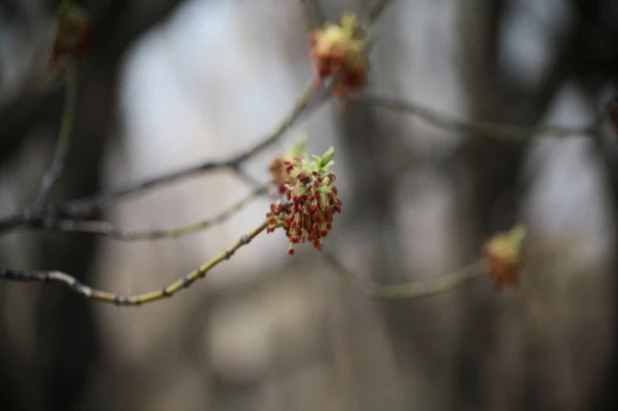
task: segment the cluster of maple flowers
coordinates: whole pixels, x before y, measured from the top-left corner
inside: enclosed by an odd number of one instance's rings
[[[322,156],[314,156],[310,158],[304,150],[304,139],[287,154],[274,160],[269,169],[274,183],[285,198],[285,203],[278,202],[271,205],[268,220],[267,234],[272,232],[279,227],[284,229],[290,242],[288,250],[289,255],[294,254],[294,245],[299,243],[312,242],[316,250],[321,250],[323,241],[331,230],[334,214],[341,212],[342,203],[338,196],[338,191],[334,185],[335,175],[330,169],[333,164],[334,151],[332,147]]]
[[[90,51],[92,38],[92,31],[87,13],[80,7],[69,2],[63,2],[58,9],[52,37],[50,64],[52,69],[56,70],[64,63],[67,58],[78,57],[83,57]]]
[[[313,62],[316,75],[313,85],[315,89],[321,87],[325,79],[333,78],[333,95],[342,98],[361,89],[366,84],[368,71],[367,44],[366,34],[361,27],[359,18],[351,13],[346,13],[339,20],[337,24],[330,24],[314,30],[310,34],[310,56]]]
[[[507,232],[500,233],[493,236],[485,243],[484,250],[485,258],[489,266],[489,272],[493,279],[496,287],[500,289],[506,286],[513,286],[519,284],[519,278],[522,266],[522,250],[526,232],[525,228],[521,225],[517,225]]]

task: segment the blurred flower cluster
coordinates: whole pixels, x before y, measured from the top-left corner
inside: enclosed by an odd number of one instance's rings
[[[67,58],[78,57],[82,57],[90,51],[92,38],[92,32],[87,14],[81,7],[68,3],[63,3],[58,9],[55,23],[53,31],[50,63],[53,69],[56,69],[64,63]]]
[[[333,89],[334,95],[342,98],[353,92],[360,90],[366,83],[368,70],[367,43],[365,32],[361,29],[358,17],[351,13],[347,13],[342,16],[337,24],[333,24],[314,30],[310,34],[310,54],[317,77],[314,81],[314,87],[318,89],[326,78],[333,78]]]
[[[496,234],[487,241],[484,248],[485,258],[489,266],[490,274],[493,278],[497,288],[502,288],[505,286],[518,284],[522,263],[522,248],[526,233],[525,227],[518,225],[507,232]]]

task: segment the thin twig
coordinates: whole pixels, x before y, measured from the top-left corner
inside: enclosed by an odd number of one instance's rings
[[[58,208],[55,213],[61,216],[65,216],[79,218],[83,218],[99,211],[104,207],[109,205],[121,198],[130,195],[144,192],[152,188],[169,184],[191,176],[219,169],[231,167],[230,161],[212,161],[202,163],[184,168],[173,172],[167,173],[141,181],[73,200]]]
[[[392,0],[379,0],[376,5],[370,10],[368,18],[369,22],[370,25],[374,25],[386,9],[389,4],[390,4]]]
[[[245,170],[239,165],[239,166],[233,168],[232,170],[237,177],[241,180],[247,185],[252,188],[257,189],[264,186],[264,184]]]
[[[371,95],[363,95],[348,102],[352,103],[365,104],[381,108],[398,111],[417,116],[428,123],[440,128],[460,133],[468,133],[475,136],[509,142],[530,142],[543,137],[563,137],[588,135],[593,135],[598,127],[597,120],[590,125],[583,127],[565,127],[555,126],[521,127],[492,122],[466,121],[444,114],[435,111],[419,104],[401,99]]]
[[[177,238],[185,236],[205,230],[215,225],[223,223],[242,209],[248,204],[259,196],[268,193],[268,186],[262,186],[254,190],[242,199],[213,218],[182,226],[171,228],[155,229],[135,231],[123,230],[118,228],[106,221],[96,221],[65,219],[46,218],[41,220],[40,225],[35,228],[53,231],[76,233],[84,233],[102,236],[124,241],[134,241],[168,239]]]
[[[109,292],[92,288],[79,282],[74,276],[58,271],[22,271],[0,268],[0,280],[24,281],[33,282],[53,282],[58,283],[87,298],[97,301],[114,304],[120,306],[137,306],[167,298],[190,286],[198,280],[205,277],[206,273],[225,260],[229,259],[238,249],[252,241],[255,237],[265,230],[269,222],[266,220],[248,234],[243,236],[233,245],[196,269],[162,289],[135,295],[126,295]]]
[[[328,248],[323,247],[322,252],[331,265],[335,268],[337,274],[345,281],[356,290],[365,296],[374,299],[385,299],[389,300],[398,299],[416,299],[429,297],[449,292],[466,284],[487,274],[487,268],[484,260],[479,260],[464,266],[448,274],[439,276],[428,281],[424,280],[414,281],[405,283],[384,285],[362,280],[344,266]]]
[[[69,60],[66,65],[64,74],[65,90],[65,99],[64,106],[58,138],[51,165],[44,175],[40,189],[33,204],[31,212],[36,215],[40,214],[44,209],[48,200],[51,191],[55,183],[62,173],[70,145],[70,141],[74,126],[78,91],[78,78],[77,69],[74,62]]]

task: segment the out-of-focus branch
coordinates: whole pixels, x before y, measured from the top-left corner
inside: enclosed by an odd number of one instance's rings
[[[356,275],[344,266],[329,248],[323,247],[322,252],[329,263],[343,280],[353,288],[365,296],[374,299],[386,300],[407,299],[416,299],[430,297],[449,292],[467,284],[468,283],[483,276],[488,276],[488,269],[484,260],[479,260],[458,269],[448,274],[438,276],[430,280],[422,280],[396,284],[380,284],[373,282],[362,280]]]
[[[373,25],[380,17],[392,0],[381,0],[370,10],[369,15],[369,21],[370,25]]]
[[[186,225],[173,228],[153,229],[136,231],[124,230],[116,227],[106,221],[89,221],[69,219],[62,219],[48,218],[41,220],[39,225],[34,228],[45,230],[74,233],[81,233],[92,234],[119,240],[126,241],[154,240],[178,238],[202,231],[226,221],[237,213],[259,196],[268,193],[268,185],[256,189],[242,199],[212,218]]]
[[[36,215],[40,214],[46,206],[49,196],[54,184],[61,175],[67,155],[69,150],[71,137],[74,128],[78,89],[78,77],[76,63],[72,61],[68,61],[65,68],[65,100],[57,144],[54,153],[51,165],[44,175],[40,189],[33,204],[31,212]]]
[[[445,130],[469,134],[473,136],[508,142],[515,142],[524,143],[547,137],[592,136],[598,129],[602,117],[587,126],[579,127],[546,126],[528,127],[520,127],[502,123],[462,120],[433,110],[417,103],[395,98],[372,95],[363,95],[349,103],[366,104],[376,107],[397,111],[416,116],[430,124]]]

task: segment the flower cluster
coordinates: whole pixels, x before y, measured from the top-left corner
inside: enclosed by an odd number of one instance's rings
[[[314,82],[314,87],[318,89],[326,78],[333,77],[333,92],[335,96],[342,98],[352,92],[357,91],[366,85],[368,68],[366,35],[360,26],[360,20],[353,14],[347,13],[342,16],[336,25],[328,25],[310,32],[310,55],[313,61],[317,77]]]
[[[63,4],[58,10],[52,41],[51,60],[50,62],[53,69],[57,68],[67,57],[82,57],[88,53],[90,49],[92,34],[88,16],[83,9],[75,5],[69,5]]]
[[[271,205],[268,223],[267,232],[270,233],[280,226],[284,229],[290,242],[288,254],[292,255],[294,251],[294,245],[299,243],[312,242],[316,250],[321,250],[323,241],[332,227],[334,213],[340,213],[342,204],[337,195],[338,191],[334,185],[335,175],[330,169],[333,164],[334,149],[330,148],[322,157],[314,156],[311,160],[306,153],[295,156],[285,156],[276,160],[271,167],[274,182],[285,197],[286,203],[277,202]]]
[[[508,285],[517,285],[519,281],[519,277],[522,263],[522,248],[526,233],[525,228],[520,225],[513,227],[510,231],[495,235],[488,240],[484,247],[485,258],[489,266],[491,275],[497,288],[501,288]]]

